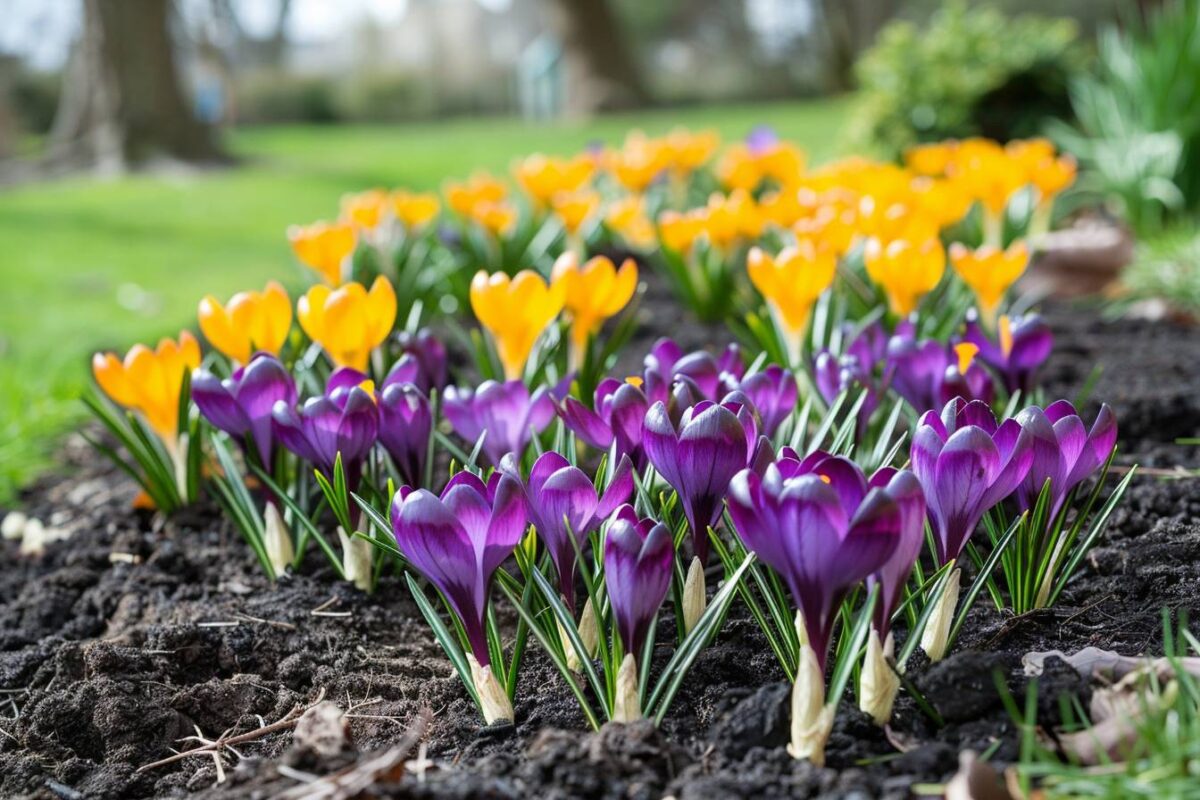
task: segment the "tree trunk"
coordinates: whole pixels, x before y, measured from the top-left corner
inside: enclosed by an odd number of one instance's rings
[[[188,161],[210,161],[221,157],[209,128],[196,120],[178,79],[168,27],[170,0],[84,0],[84,27],[65,76],[63,93],[51,135],[51,158],[91,166],[105,172],[121,172],[157,156]]]
[[[608,0],[552,0],[556,25],[564,50],[566,98],[565,110],[572,116],[584,116],[600,111],[631,108],[646,104],[648,95],[635,55]]]
[[[833,91],[847,91],[854,87],[854,67],[860,55],[872,45],[878,33],[895,14],[898,8],[898,0],[822,0],[820,5],[826,39],[828,87]]]

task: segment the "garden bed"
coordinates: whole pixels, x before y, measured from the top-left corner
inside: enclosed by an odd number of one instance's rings
[[[1200,609],[1200,503],[1191,480],[1166,480],[1157,472],[1200,465],[1200,450],[1173,444],[1177,437],[1195,435],[1200,416],[1200,341],[1192,330],[1145,322],[1103,322],[1091,311],[1056,306],[1048,311],[1057,342],[1043,382],[1051,395],[1073,397],[1097,362],[1105,368],[1091,395],[1112,405],[1122,428],[1117,465],[1139,463],[1148,470],[1136,478],[1099,544],[1055,607],[1013,619],[981,599],[951,656],[932,668],[918,655],[908,673],[946,721],[938,730],[903,692],[887,735],[846,700],[840,706],[825,769],[788,757],[788,686],[767,644],[740,604],[715,644],[703,651],[659,731],[646,722],[589,734],[577,704],[541,653],[532,648],[515,697],[516,724],[479,729],[478,713],[398,578],[384,577],[374,597],[361,594],[314,561],[273,588],[233,528],[209,505],[184,512],[162,524],[128,506],[134,487],[80,441],[66,444],[69,474],[40,481],[22,500],[29,514],[74,532],[39,558],[19,558],[16,543],[6,541],[0,580],[0,796],[131,797],[201,794],[214,797],[269,796],[358,763],[401,742],[429,709],[424,751],[395,752],[377,772],[376,796],[487,797],[619,797],[840,796],[856,788],[871,796],[905,797],[913,782],[941,782],[955,771],[961,750],[989,751],[1001,765],[1017,756],[1015,729],[993,677],[998,673],[1019,697],[1026,683],[1020,658],[1029,651],[1099,647],[1132,654],[1161,649],[1161,610]],[[150,769],[138,769],[197,743],[183,737],[235,735],[271,724],[322,696],[347,710],[351,744],[330,757],[295,748],[288,724],[226,750],[224,783],[211,756],[185,758]],[[1060,691],[1087,693],[1087,684],[1061,662],[1039,682],[1040,722],[1054,725]],[[678,330],[672,309],[653,295],[643,307],[646,341],[667,331],[686,346],[714,338],[705,329]],[[645,352],[639,339],[626,352]]]

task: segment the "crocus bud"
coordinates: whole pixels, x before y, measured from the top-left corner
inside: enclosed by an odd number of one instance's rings
[[[805,627],[801,613],[797,611],[796,624],[801,643],[798,665],[791,698],[791,739],[787,749],[794,759],[807,759],[817,766],[824,766],[826,743],[831,732],[834,718],[834,707],[825,703],[824,674],[813,646],[806,640]]]
[[[372,554],[373,548],[371,543],[360,537],[349,535],[339,525],[337,532],[343,551],[343,569],[346,580],[362,591],[367,592],[371,590],[373,573],[372,564]]]
[[[498,722],[511,722],[514,718],[512,704],[506,692],[496,679],[490,665],[482,666],[471,652],[467,652],[466,657],[471,670],[472,679],[479,701],[479,705],[486,724],[491,725]]]
[[[885,641],[881,642],[878,630],[872,628],[868,640],[867,649],[860,680],[859,706],[862,711],[872,717],[877,725],[885,725],[891,718],[893,706],[901,681],[889,662],[894,656],[894,637],[889,632]]]
[[[931,661],[935,662],[944,658],[948,644],[950,630],[953,620],[960,592],[961,570],[955,567],[949,577],[946,589],[938,600],[937,604],[922,633],[921,646]]]
[[[290,566],[294,557],[294,550],[290,534],[277,507],[274,502],[267,502],[264,514],[264,545],[273,570],[276,576],[283,574]]]
[[[617,674],[616,687],[612,717],[612,722],[627,723],[642,719],[638,689],[638,677],[635,658],[632,653],[626,653]]]
[[[693,629],[705,610],[706,606],[706,591],[704,570],[699,558],[693,557],[686,578],[683,593],[683,610],[684,628],[688,633]]]

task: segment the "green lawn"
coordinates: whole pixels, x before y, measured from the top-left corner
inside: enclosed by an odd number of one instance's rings
[[[658,134],[678,125],[715,128],[728,139],[742,136],[755,124],[766,123],[803,144],[817,160],[837,153],[848,102],[842,99],[797,103],[707,108],[613,116],[582,124],[529,125],[515,120],[473,120],[401,126],[279,127],[240,131],[228,136],[227,147],[242,160],[237,168],[192,174],[146,175],[111,181],[76,179],[18,188],[0,194],[0,473],[0,502],[45,465],[55,437],[79,418],[78,393],[88,378],[88,355],[97,348],[123,348],[193,325],[197,301],[209,291],[224,299],[241,288],[257,287],[273,276],[298,285],[302,277],[283,236],[288,224],[335,215],[340,194],[373,186],[435,188],[447,177],[464,176],[476,169],[506,170],[515,156],[539,150],[568,154],[595,140],[616,144],[631,127]]]

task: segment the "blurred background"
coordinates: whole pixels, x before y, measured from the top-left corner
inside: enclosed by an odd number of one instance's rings
[[[1200,190],[1200,0],[299,0],[0,0],[0,502],[45,464],[57,435],[76,421],[90,352],[158,338],[193,323],[196,303],[207,292],[222,297],[272,278],[300,277],[283,234],[287,225],[334,215],[340,194],[372,187],[430,189],[480,168],[505,173],[514,157],[536,151],[567,154],[595,142],[618,144],[631,128],[659,134],[677,126],[716,129],[728,142],[761,123],[800,143],[817,162],[853,152],[895,159],[912,143],[975,135],[1006,139],[1046,134],[1079,159],[1082,171],[1074,205],[1113,224],[1132,259],[1119,302],[1171,297],[1170,314],[1200,309],[1196,212]]]

